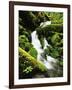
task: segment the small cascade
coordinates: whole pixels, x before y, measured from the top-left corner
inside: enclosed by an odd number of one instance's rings
[[[32,44],[37,51],[38,52],[37,59],[37,60],[41,60],[47,68],[48,69],[54,69],[53,65],[51,64],[56,62],[56,58],[55,60],[53,57],[46,55],[46,59],[43,54],[44,54],[44,49],[45,49],[49,46],[51,46],[47,43],[49,42],[45,39],[47,38],[44,38],[44,48],[41,47],[41,44],[39,38],[38,40],[38,36],[36,30],[31,33],[32,40]],[[48,20],[46,23],[45,21],[43,25],[42,23],[43,28],[44,27],[49,24],[51,23],[49,22],[48,24]],[[40,26],[41,26],[42,25],[40,25]]]

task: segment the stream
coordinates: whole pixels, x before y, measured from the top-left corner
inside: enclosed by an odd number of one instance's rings
[[[56,59],[50,56],[46,55],[45,57],[43,56],[44,52],[45,49],[49,46],[50,46],[47,40],[46,39],[45,37],[44,40],[44,47],[42,48],[40,41],[38,38],[37,31],[36,30],[32,32],[31,35],[32,40],[32,44],[37,51],[38,55],[37,56],[37,60],[39,60],[43,62],[46,67],[46,68],[50,70],[50,69],[54,69],[53,63],[56,63]],[[47,22],[42,22],[40,25],[40,26],[45,27],[47,25],[51,24],[51,22],[49,21],[45,21]]]

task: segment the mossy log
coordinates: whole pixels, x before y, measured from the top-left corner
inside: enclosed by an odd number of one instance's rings
[[[40,26],[36,29],[38,33],[39,35],[39,33],[42,34],[46,34],[48,32],[55,32],[62,33],[63,31],[63,24],[49,24],[51,25],[47,25],[44,27]]]
[[[42,29],[46,30],[47,29],[55,32],[59,32],[62,33],[63,31],[63,24],[51,24],[49,25],[48,25],[44,28]]]
[[[34,68],[38,68],[41,72],[43,72],[47,71],[47,69],[43,63],[39,60],[37,60],[29,54],[24,50],[23,49],[19,47],[19,54],[22,58],[22,60],[27,60],[30,64],[31,62],[31,66]]]

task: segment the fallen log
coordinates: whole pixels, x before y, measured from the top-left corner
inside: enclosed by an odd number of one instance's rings
[[[24,61],[29,61],[27,62],[31,63],[32,68],[37,68],[42,72],[48,71],[47,70],[47,69],[43,63],[44,62],[42,62],[39,60],[37,60],[24,50],[23,49],[19,47],[19,55],[22,59],[24,63]],[[20,60],[21,60],[21,59],[20,58]]]

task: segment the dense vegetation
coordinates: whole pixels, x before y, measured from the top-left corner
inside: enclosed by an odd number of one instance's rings
[[[41,77],[39,78],[44,77],[62,77],[63,75],[63,13],[53,12],[45,12],[29,11],[19,11],[19,77],[20,79],[25,78],[36,78]],[[47,47],[44,51],[45,54],[51,56],[57,60],[57,62],[54,66],[55,69],[53,70],[48,70],[43,63],[39,60],[37,60],[37,57],[38,53],[36,49],[34,47],[31,42],[32,41],[31,34],[34,30],[36,30],[38,35],[38,37],[42,46],[42,48],[44,47],[44,43],[43,38],[45,37],[48,42],[51,45]],[[44,27],[40,26],[41,21],[42,22],[46,22],[47,21],[51,21],[51,24]]]

